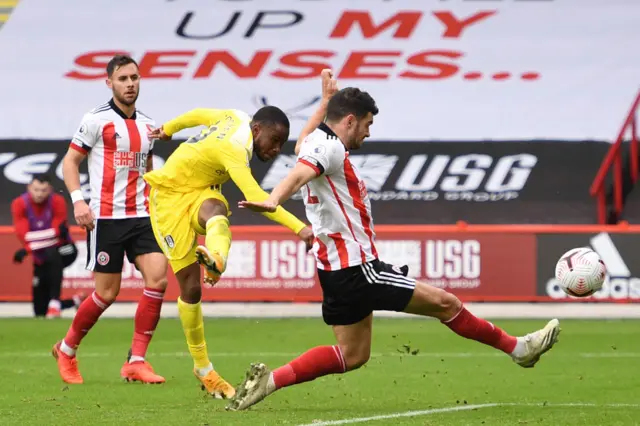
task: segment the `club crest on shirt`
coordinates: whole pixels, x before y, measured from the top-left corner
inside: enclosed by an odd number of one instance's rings
[[[319,145],[314,148],[313,151],[316,154],[321,155],[325,154],[326,150],[327,149],[323,146]]]

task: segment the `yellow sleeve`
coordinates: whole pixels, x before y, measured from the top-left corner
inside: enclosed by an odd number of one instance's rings
[[[163,124],[163,129],[166,134],[170,136],[186,128],[190,128],[200,126],[205,126],[209,127],[221,118],[220,117],[224,114],[224,110],[215,109],[197,108],[181,115]]]
[[[263,201],[267,199],[269,195],[260,187],[253,176],[249,167],[245,152],[235,147],[225,150],[224,161],[224,166],[228,171],[231,178],[244,195],[247,201]],[[301,221],[282,207],[280,205],[274,213],[262,213],[265,217],[286,227],[298,234],[306,225]]]

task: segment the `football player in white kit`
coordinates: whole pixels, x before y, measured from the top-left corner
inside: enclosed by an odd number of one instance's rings
[[[152,168],[153,142],[147,135],[156,123],[135,107],[140,85],[140,75],[137,63],[129,56],[117,55],[107,64],[107,85],[112,91],[113,99],[86,114],[74,136],[63,162],[64,180],[74,205],[74,215],[78,224],[87,230],[87,269],[94,272],[95,291],[81,304],[65,337],[54,345],[52,352],[57,361],[59,372],[64,383],[81,384],[84,380],[78,368],[76,353],[81,341],[108,307],[115,301],[120,289],[124,255],[141,271],[145,284],[135,316],[133,338],[128,357],[121,369],[121,377],[129,381],[139,381],[145,383],[164,383],[165,379],[156,373],[145,359],[148,346],[158,323],[167,282],[168,263],[154,236],[149,216],[149,187],[141,176]],[[79,165],[87,156],[92,199],[87,206],[80,188]]]
[[[350,87],[336,92],[315,117],[327,116],[325,122],[317,122],[317,128],[305,138],[300,147],[297,164],[264,202],[240,202],[238,206],[260,212],[271,212],[301,189],[307,216],[312,225],[315,238],[313,249],[317,261],[318,275],[323,292],[322,312],[325,323],[332,326],[337,344],[312,348],[294,360],[272,371],[262,363],[252,364],[243,383],[237,387],[235,396],[226,409],[243,411],[277,390],[330,374],[339,374],[359,368],[370,358],[373,311],[380,310],[403,312],[436,318],[458,335],[496,348],[509,356],[519,365],[526,368],[533,367],[544,353],[556,343],[560,331],[558,319],[551,320],[544,328],[522,337],[515,337],[468,311],[454,294],[418,281],[408,276],[407,269],[385,263],[378,258],[370,202],[365,185],[356,168],[349,160],[349,152],[362,146],[378,110],[374,99],[366,92]]]

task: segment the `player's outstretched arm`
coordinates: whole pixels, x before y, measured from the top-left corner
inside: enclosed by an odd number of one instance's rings
[[[229,169],[230,176],[234,182],[242,192],[248,202],[259,204],[270,197],[259,185],[248,167],[235,167]],[[266,217],[290,229],[297,234],[306,226],[305,224],[283,208],[276,205],[276,208],[261,211]]]
[[[305,242],[307,250],[311,250],[314,239],[312,229],[278,204],[283,203],[305,183],[298,184],[298,180],[292,183],[284,190],[279,191],[283,196],[277,198],[278,202],[277,204],[270,200],[273,196],[273,191],[271,196],[262,190],[251,174],[250,170],[247,166],[246,169],[238,168],[229,171],[231,176],[243,193],[247,201],[238,203],[240,208],[248,208],[261,213],[266,217],[292,230],[301,240]],[[315,177],[315,173],[310,167],[304,166],[311,171],[312,177]],[[282,186],[287,180],[286,178],[276,189]],[[305,178],[300,180],[306,183],[310,180]]]
[[[322,93],[321,102],[318,108],[310,118],[309,118],[300,134],[295,147],[295,154],[298,154],[302,143],[306,137],[316,129],[324,120],[326,116],[327,106],[330,99],[338,90],[337,80],[333,76],[333,72],[329,69],[325,69],[321,71]]]
[[[294,194],[310,181],[318,176],[315,170],[303,163],[298,162],[292,171],[288,174],[286,178],[277,185],[265,201],[258,202],[247,199],[247,201],[240,201],[238,205],[241,208],[246,208],[258,212],[274,212]]]
[[[150,137],[156,136],[157,139],[170,139],[172,135],[184,129],[201,126],[206,126],[208,127],[214,124],[221,117],[221,110],[216,109],[196,108],[177,117],[163,124],[161,128],[155,130],[160,132],[153,133],[154,131],[150,132]],[[163,132],[166,137],[162,137]]]

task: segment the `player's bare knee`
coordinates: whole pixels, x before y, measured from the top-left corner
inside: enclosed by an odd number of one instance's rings
[[[120,274],[102,273],[95,273],[95,291],[98,296],[103,300],[108,303],[113,303],[116,299],[119,293],[120,288],[121,278]]]
[[[206,199],[202,204],[199,210],[198,215],[198,221],[200,225],[204,228],[206,228],[206,224],[209,219],[215,216],[221,215],[226,217],[228,213],[226,205],[222,201],[215,199]]]
[[[345,346],[340,346],[345,363],[346,369],[348,371],[355,370],[363,366],[369,361],[370,357],[370,348]]]
[[[101,299],[110,304],[115,301],[119,293],[119,285],[117,286],[104,286],[96,287],[95,292]]]
[[[149,288],[154,290],[158,290],[164,292],[166,289],[168,285],[168,281],[166,277],[160,277],[162,278],[157,278],[149,281],[145,283],[145,286]]]
[[[451,293],[442,290],[442,294],[439,301],[440,308],[445,317],[451,318],[459,312],[462,307],[462,303],[458,297]]]

